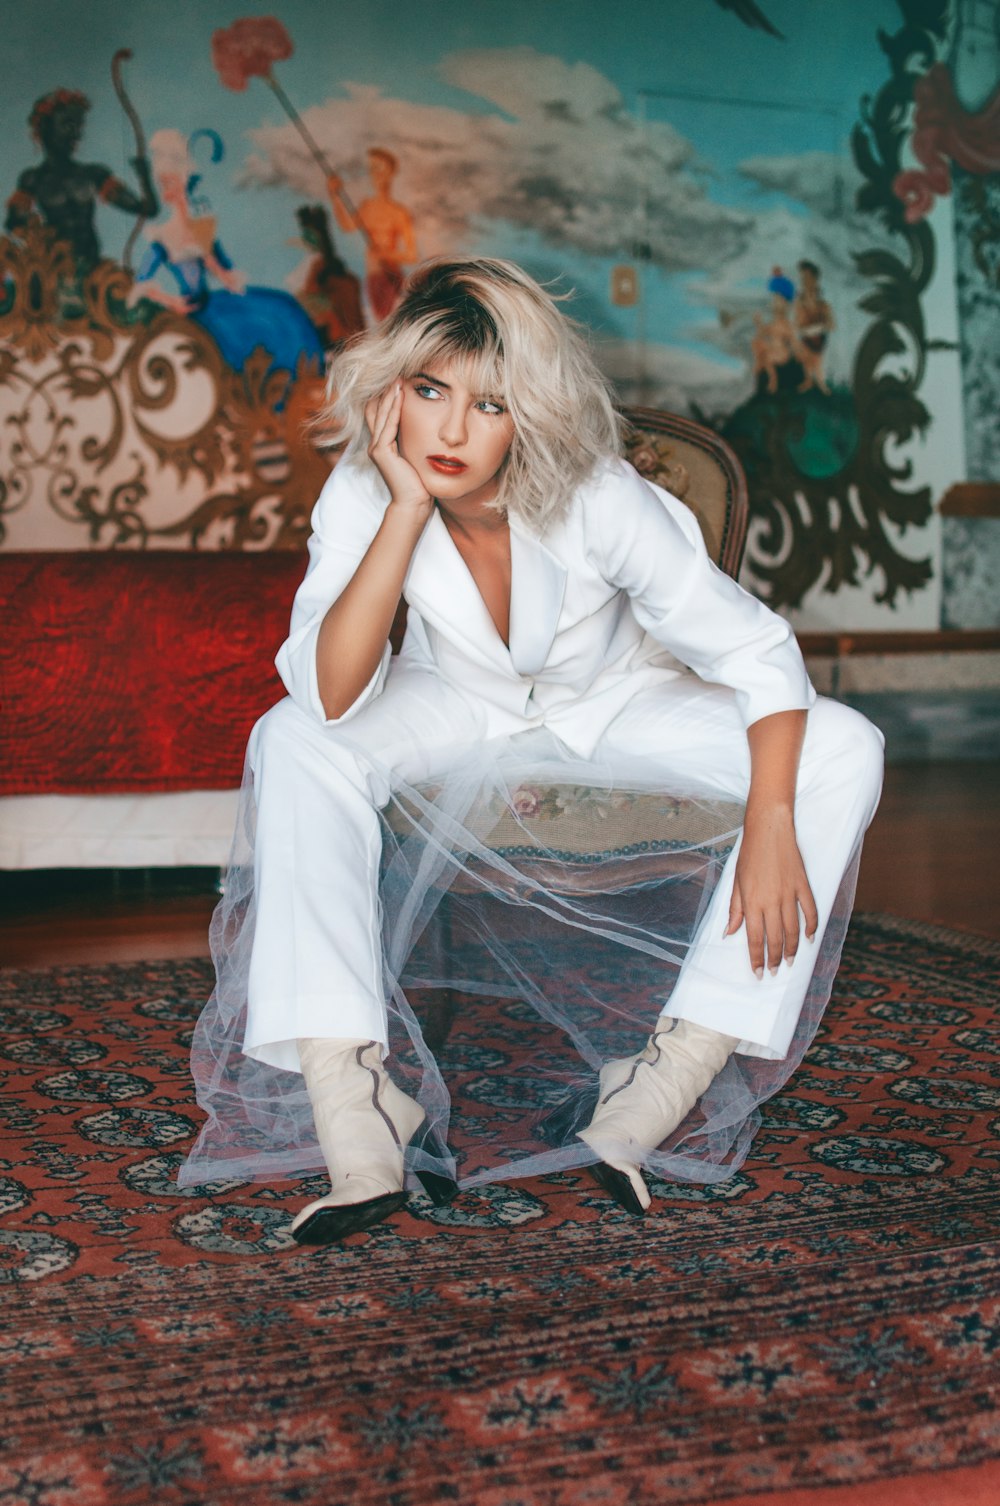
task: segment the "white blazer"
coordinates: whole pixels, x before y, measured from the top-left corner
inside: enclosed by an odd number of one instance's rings
[[[732,688],[745,725],[777,711],[808,708],[816,697],[789,625],[710,562],[696,517],[680,500],[644,479],[624,460],[612,460],[598,470],[576,493],[566,514],[538,538],[513,513],[510,518],[512,579],[509,648],[503,642],[469,571],[435,509],[417,545],[403,587],[409,613],[402,657],[435,669],[484,708],[487,738],[545,724],[579,755],[589,756],[611,720],[638,690],[693,669],[703,679]],[[294,599],[290,633],[275,659],[279,674],[294,702],[328,726],[346,722],[382,691],[389,668],[389,645],[369,685],[340,718],[326,718],[318,690],[315,646],[324,614],[348,583],[378,529],[390,496],[377,470],[346,455],[329,478],[313,511],[307,573]]]

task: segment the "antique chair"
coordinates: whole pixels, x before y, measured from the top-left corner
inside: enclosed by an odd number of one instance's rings
[[[644,407],[622,410],[630,431],[625,455],[642,475],[685,501],[699,520],[709,553],[719,567],[734,578],[738,575],[745,543],[748,520],[748,500],[746,478],[737,456],[717,434],[692,420]]]
[[[665,861],[673,873],[706,869],[706,854],[715,873],[732,844],[719,846],[719,831],[734,832],[742,822],[742,807],[731,802],[683,800],[640,794],[618,797],[613,803],[589,798],[590,792],[567,786],[541,790],[534,786],[513,790],[486,842],[490,850],[504,859],[517,874],[510,886],[530,885],[543,867],[545,885],[571,896],[585,896],[599,863],[602,889],[627,889],[662,878]],[[708,429],[686,418],[650,409],[623,409],[629,428],[626,456],[641,474],[683,500],[697,516],[711,558],[735,579],[741,562],[748,521],[747,485],[740,463],[724,441]],[[455,879],[444,882],[430,943],[438,959],[456,955],[455,913],[475,888],[475,862]],[[429,1001],[423,1031],[431,1051],[447,1041],[454,1012],[453,995],[436,992]],[[407,811],[395,803],[384,812],[389,848],[406,833]]]

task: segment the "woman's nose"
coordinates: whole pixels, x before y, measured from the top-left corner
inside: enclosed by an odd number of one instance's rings
[[[466,443],[468,436],[468,426],[465,412],[460,405],[449,405],[447,410],[442,416],[440,431],[442,441],[451,447],[458,447]]]

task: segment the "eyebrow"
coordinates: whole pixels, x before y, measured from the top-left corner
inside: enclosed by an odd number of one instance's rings
[[[452,391],[451,385],[436,377],[426,372],[421,371],[414,374],[409,380],[416,381],[423,381],[447,391]],[[494,403],[500,406],[505,406],[505,400],[490,393],[484,393],[476,401],[486,401]]]

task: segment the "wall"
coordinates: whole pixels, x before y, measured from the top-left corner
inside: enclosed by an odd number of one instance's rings
[[[984,435],[995,406],[996,263],[975,298],[968,292],[972,247],[995,197],[996,11],[979,0],[764,0],[747,23],[717,0],[640,0],[619,12],[599,0],[513,0],[503,7],[503,47],[493,13],[450,0],[423,7],[284,1],[263,38],[273,60],[270,82],[211,39],[242,19],[242,4],[50,2],[5,18],[7,85],[0,103],[7,166],[8,236],[1,244],[0,515],[5,548],[297,547],[326,466],[302,431],[320,396],[323,364],[341,337],[391,302],[396,271],[441,250],[507,255],[566,290],[625,400],[686,411],[715,425],[736,446],[750,474],[754,510],[744,580],[804,628],[931,628],[953,619],[941,589],[964,590],[959,569],[944,573],[938,498],[970,475],[965,452],[995,473],[998,440]],[[913,135],[914,101],[937,66],[951,89],[935,156]],[[127,247],[144,204],[134,126],[145,131],[157,203]],[[368,248],[330,185],[317,155],[334,171],[377,243]],[[84,93],[91,108],[51,96],[57,88]]]

